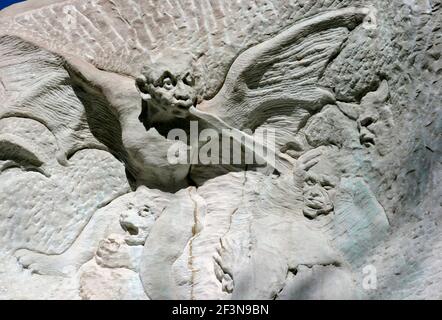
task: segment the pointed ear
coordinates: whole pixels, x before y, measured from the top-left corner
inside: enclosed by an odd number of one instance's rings
[[[145,76],[143,75],[141,75],[136,78],[136,85],[138,89],[143,100],[147,101],[148,100],[151,98],[150,94],[148,93],[147,86],[147,80]]]
[[[145,76],[143,75],[139,75],[136,79],[136,85],[139,91],[143,93],[147,93],[147,80]]]
[[[197,91],[198,99],[198,104],[202,102],[206,97],[208,86],[209,69],[207,67],[207,63],[206,58],[204,53],[202,53],[197,55],[193,55],[194,59],[193,68],[195,83],[195,87]]]

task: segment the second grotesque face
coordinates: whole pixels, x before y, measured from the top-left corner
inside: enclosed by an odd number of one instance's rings
[[[304,186],[304,215],[310,218],[315,218],[320,215],[330,213],[333,209],[333,203],[329,193],[333,192],[335,186],[331,183],[324,177],[318,176],[312,174],[308,174]]]
[[[314,167],[307,172],[305,177],[303,191],[304,205],[303,212],[306,217],[310,219],[313,219],[321,215],[326,215],[331,212],[334,208],[335,188],[338,182],[338,178],[333,174],[332,169],[323,159]]]
[[[135,207],[131,205],[128,210],[120,215],[120,224],[123,229],[128,233],[126,236],[126,243],[133,246],[144,245],[146,239],[149,233],[150,229],[153,224],[155,220],[154,216],[151,212],[151,209],[145,205],[141,207]]]
[[[158,111],[165,113],[174,118],[187,118],[189,115],[189,108],[196,105],[197,101],[197,91],[195,88],[195,74],[192,57],[182,53],[170,53],[169,55],[161,57],[155,62],[146,67],[142,75],[137,80],[138,87],[142,94],[144,99],[148,101],[149,107],[153,107]]]
[[[394,125],[393,113],[392,113],[390,104],[388,103],[389,93],[389,89],[387,81],[383,81],[380,85],[377,91],[368,93],[361,101],[361,113],[357,121],[360,135],[360,142],[365,148],[370,149],[375,148],[381,156],[383,156],[390,152],[391,148],[394,144],[394,136],[392,132]]]

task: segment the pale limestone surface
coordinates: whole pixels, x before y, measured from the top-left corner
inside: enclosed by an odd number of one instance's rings
[[[0,299],[442,299],[441,165],[442,1],[384,0],[287,0],[225,1],[30,0],[0,11]],[[166,155],[174,142],[166,138],[168,130],[180,128],[188,132],[190,120],[198,120],[201,129],[234,129],[236,139],[258,143],[258,133],[274,128],[276,163],[268,163],[265,169],[250,166],[170,164]],[[367,278],[372,286],[375,274],[376,287],[367,288]]]

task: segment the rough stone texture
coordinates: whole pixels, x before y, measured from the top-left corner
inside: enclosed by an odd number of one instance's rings
[[[155,1],[99,0],[30,0],[0,11],[0,299],[442,299],[441,165],[442,5],[441,0],[258,0],[254,1],[186,0]],[[189,133],[189,120],[198,120],[201,129],[231,129],[246,151],[263,130],[274,129],[276,160],[264,169],[253,166],[171,164],[166,155],[175,142],[166,138],[168,130],[179,128]]]

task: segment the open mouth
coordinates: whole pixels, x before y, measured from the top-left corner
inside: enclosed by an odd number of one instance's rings
[[[133,224],[133,223],[125,221],[120,223],[122,227],[128,234],[125,239],[125,240],[127,244],[133,246],[144,245],[147,236],[143,231],[143,230]]]
[[[193,105],[192,101],[188,101],[190,102],[179,102],[176,104],[178,108],[185,109],[189,109],[192,105],[193,107]]]
[[[188,110],[190,107],[195,106],[196,106],[196,100],[193,100],[189,99],[185,101],[180,100],[175,102],[176,106],[180,109],[183,109]]]
[[[307,206],[312,209],[318,210],[322,208],[324,205],[325,204],[321,201],[316,199],[308,198],[306,201],[306,206]]]
[[[139,234],[139,228],[132,223],[127,221],[122,221],[121,224],[122,228],[132,236],[135,236]]]
[[[375,140],[373,135],[367,134],[362,134],[360,137],[360,142],[363,146],[368,147],[374,146],[375,144]]]

